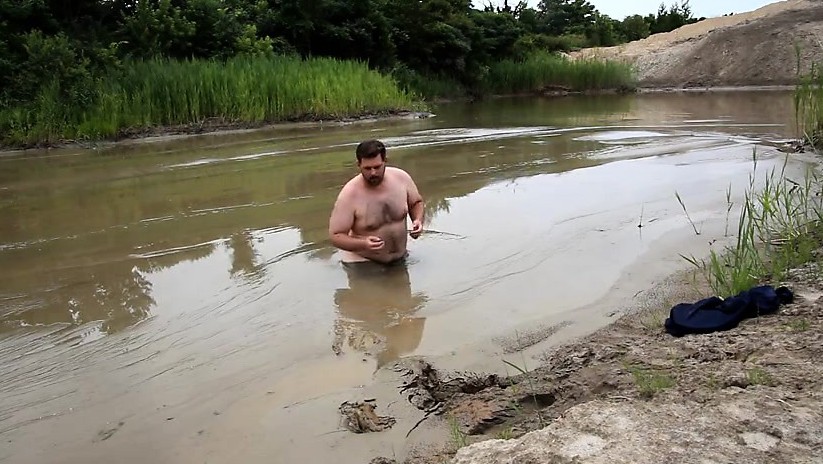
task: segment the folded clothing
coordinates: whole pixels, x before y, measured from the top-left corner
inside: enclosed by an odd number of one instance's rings
[[[792,291],[786,287],[775,288],[767,285],[757,287],[741,292],[735,296],[724,299],[714,296],[700,300],[695,303],[680,303],[671,308],[670,313],[664,324],[666,332],[674,336],[681,336],[689,334],[704,334],[719,331],[724,331],[737,327],[740,322],[745,319],[774,313],[778,310],[780,305],[791,303],[794,298]]]

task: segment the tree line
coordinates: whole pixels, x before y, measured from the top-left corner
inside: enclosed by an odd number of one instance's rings
[[[102,75],[122,68],[128,61],[152,58],[223,60],[241,55],[288,55],[359,60],[380,71],[397,75],[446,76],[468,86],[488,72],[490,64],[505,59],[525,59],[535,51],[560,51],[590,46],[613,45],[670,30],[695,21],[687,1],[667,7],[662,3],[657,14],[629,16],[621,21],[607,17],[586,0],[543,0],[533,9],[524,2],[473,8],[471,0],[21,0],[0,0],[0,104],[9,107],[32,101],[44,87],[58,81],[62,97],[79,104],[90,98],[91,83]]]

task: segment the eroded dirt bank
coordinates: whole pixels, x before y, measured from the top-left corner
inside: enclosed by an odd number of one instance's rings
[[[423,360],[407,366],[407,382],[401,391],[412,404],[447,423],[451,442],[444,448],[423,450],[405,463],[566,463],[749,462],[823,462],[823,302],[823,268],[813,263],[792,273],[787,285],[796,295],[793,303],[782,306],[776,314],[746,321],[730,331],[676,338],[662,331],[669,306],[626,315],[612,325],[579,340],[544,352],[540,368],[509,378],[492,375],[441,372]],[[686,286],[671,301],[690,301],[707,290]],[[393,462],[382,458],[372,462]]]
[[[797,74],[807,72],[812,64],[823,60],[823,2],[808,0],[789,0],[777,2],[747,13],[707,19],[667,33],[653,35],[645,39],[614,47],[586,49],[572,55],[576,57],[597,57],[627,61],[634,64],[641,88],[695,88],[735,86],[769,86],[794,85],[797,81]]]

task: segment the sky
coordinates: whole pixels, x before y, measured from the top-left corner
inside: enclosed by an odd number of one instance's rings
[[[630,15],[639,14],[643,16],[656,13],[661,2],[669,6],[676,1],[678,4],[683,0],[589,0],[600,12],[614,19],[621,20]],[[768,4],[777,2],[779,0],[690,0],[690,4],[694,17],[712,17],[730,13],[744,13]],[[481,7],[489,0],[474,0],[475,7]],[[529,5],[535,7],[540,0],[528,0]],[[502,4],[504,0],[492,0],[494,4]],[[509,4],[513,6],[517,4],[517,0],[510,0]]]

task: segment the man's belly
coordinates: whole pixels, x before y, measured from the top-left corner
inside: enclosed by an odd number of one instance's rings
[[[387,224],[375,230],[369,231],[355,231],[360,237],[376,236],[382,238],[384,243],[382,248],[378,250],[368,250],[358,254],[350,253],[346,253],[343,260],[346,261],[361,261],[365,259],[387,263],[401,258],[405,256],[407,252],[407,232],[405,220],[399,222]]]

